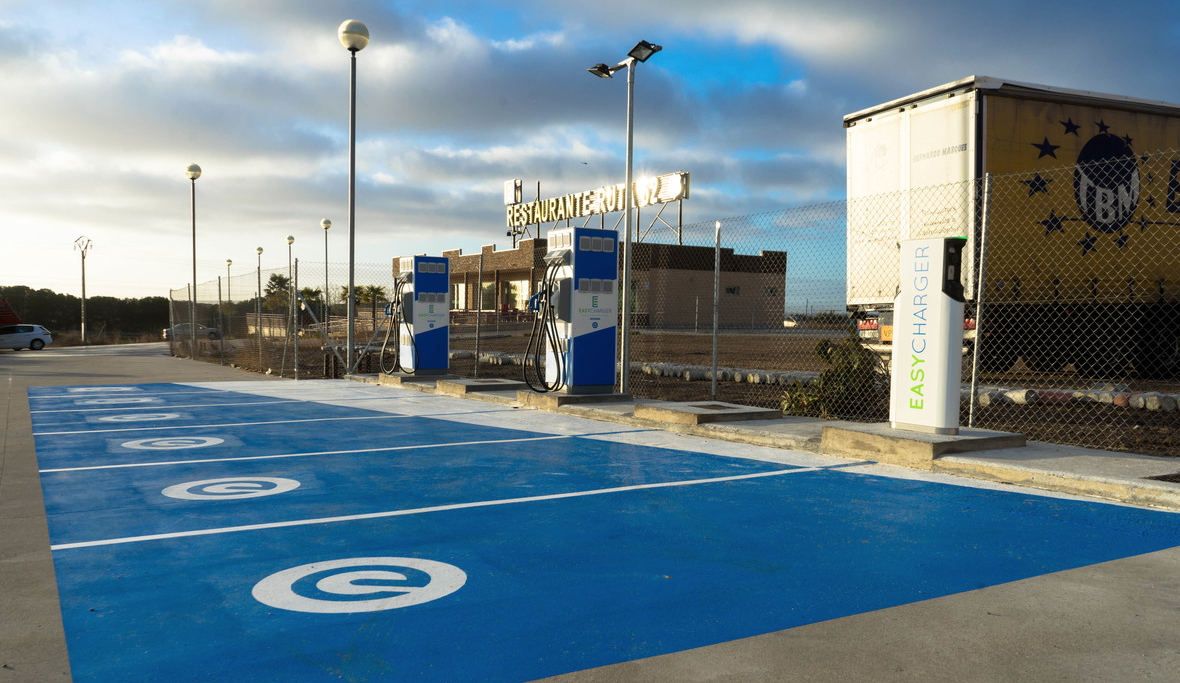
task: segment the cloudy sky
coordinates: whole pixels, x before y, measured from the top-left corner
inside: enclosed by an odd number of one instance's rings
[[[225,259],[234,259],[234,274],[256,266],[255,246],[264,247],[263,268],[286,266],[286,235],[295,235],[294,256],[323,263],[322,218],[330,218],[329,260],[346,262],[349,58],[336,29],[347,18],[366,22],[372,41],[358,56],[357,261],[388,264],[390,257],[496,243],[504,248],[503,181],[519,177],[533,193],[538,180],[546,197],[622,182],[626,79],[598,80],[584,70],[597,62],[616,63],[641,38],[665,47],[637,71],[635,173],[689,171],[693,178],[685,221],[713,220],[844,197],[844,114],[972,74],[1180,102],[1180,16],[1160,0],[947,2],[943,0],[598,0],[592,4],[558,0],[195,0],[0,0],[0,283],[81,294],[77,237],[93,240],[87,263],[87,295],[153,296],[192,280],[190,185],[183,168],[195,161],[205,172],[197,182],[197,280],[226,274]]]

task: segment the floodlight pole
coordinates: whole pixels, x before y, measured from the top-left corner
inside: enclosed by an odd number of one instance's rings
[[[622,309],[620,353],[621,370],[619,384],[620,393],[629,394],[630,350],[630,332],[632,321],[632,293],[631,289],[632,243],[633,229],[632,224],[633,184],[634,90],[635,71],[638,63],[645,61],[663,48],[645,41],[641,41],[628,52],[628,57],[612,67],[600,62],[587,70],[598,78],[611,78],[614,72],[626,68],[627,72],[626,153],[625,179],[622,199],[625,218],[623,262],[621,282]]]
[[[629,57],[627,72],[626,150],[626,166],[623,204],[625,213],[624,258],[621,287],[622,291],[622,310],[620,356],[621,367],[620,378],[620,393],[629,394],[630,348],[630,334],[632,314],[631,283],[632,250],[633,156],[633,144],[634,122],[633,115],[635,71],[638,61]]]
[[[356,133],[356,84],[357,52],[365,47],[369,41],[369,33],[366,26],[358,20],[347,20],[338,27],[338,39],[351,55],[350,105],[349,142],[349,179],[348,218],[349,228],[347,334],[346,373],[351,373],[354,366],[355,320],[356,315],[355,278],[355,185]]]
[[[350,49],[351,65],[349,148],[350,153],[348,213],[349,233],[347,323],[347,338],[346,373],[351,373],[354,366],[354,348],[356,311],[355,300],[355,173],[356,97],[356,49]]]
[[[188,165],[185,172],[191,183],[192,244],[192,252],[193,256],[192,263],[192,293],[190,297],[190,359],[196,359],[196,334],[197,330],[196,315],[196,291],[197,287],[196,270],[196,220],[195,197],[195,180],[200,177],[202,172],[198,164],[193,163]]]
[[[193,283],[193,294],[190,298],[191,313],[189,330],[191,351],[190,358],[195,360],[196,356],[196,333],[197,331],[196,322],[196,233],[195,190],[195,178],[191,178],[191,193],[192,227],[193,269],[192,281]]]

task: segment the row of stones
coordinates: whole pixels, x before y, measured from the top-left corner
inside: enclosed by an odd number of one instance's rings
[[[1031,389],[995,386],[983,386],[976,389],[980,406],[1086,403],[1152,411],[1175,412],[1180,408],[1180,395],[1155,392],[1138,392],[1129,390],[1126,385],[1103,385],[1083,390],[1055,389]],[[820,373],[800,371],[773,371],[719,367],[717,371],[717,381],[788,386],[798,382],[805,385],[813,381]],[[632,369],[648,375],[694,381],[711,381],[714,377],[712,367],[671,363],[632,362]],[[524,354],[497,352],[482,352],[480,362],[496,365],[524,365]],[[451,351],[451,359],[471,359],[475,357],[475,351]],[[970,397],[970,387],[964,386],[962,390],[964,399]]]

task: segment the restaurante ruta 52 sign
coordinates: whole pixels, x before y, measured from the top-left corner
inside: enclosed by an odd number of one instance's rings
[[[543,223],[613,212],[623,210],[624,182],[617,185],[525,203],[516,203],[506,207],[507,227],[516,228],[531,224]],[[689,172],[677,172],[659,176],[641,179],[635,182],[631,205],[636,208],[676,201],[689,198]]]

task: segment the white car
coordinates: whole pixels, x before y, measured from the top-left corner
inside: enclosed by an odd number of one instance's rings
[[[52,337],[50,331],[40,325],[22,324],[0,326],[0,348],[10,348],[14,350],[19,350],[26,347],[32,350],[39,350],[48,345],[52,344]]]

